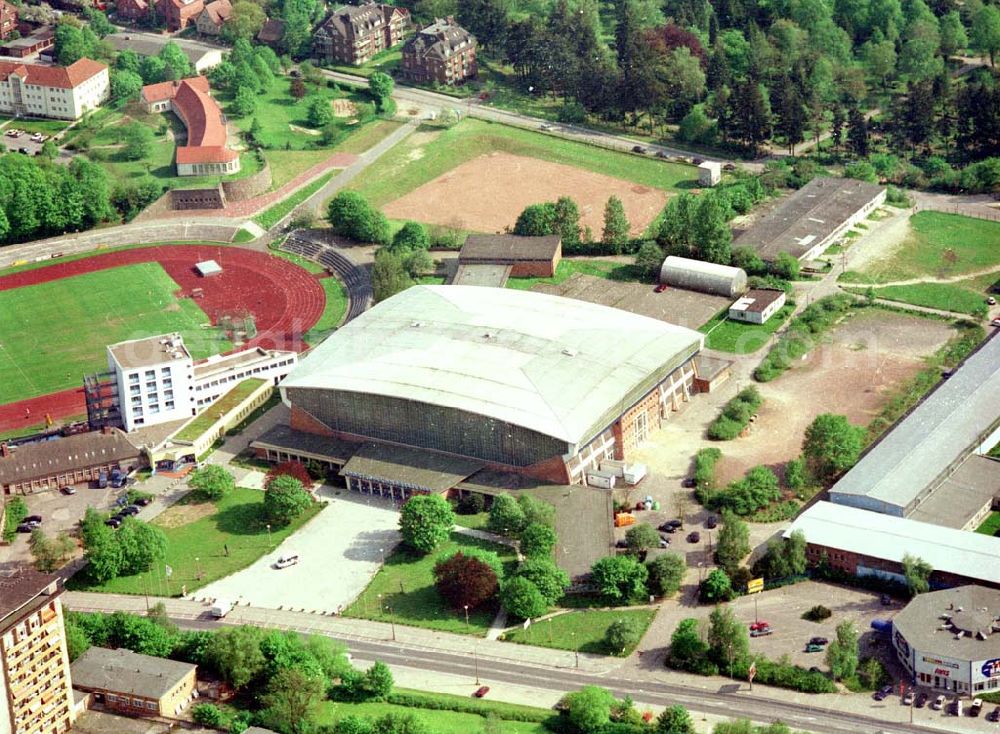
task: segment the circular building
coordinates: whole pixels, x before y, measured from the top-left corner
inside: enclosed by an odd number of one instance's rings
[[[668,256],[661,265],[660,282],[670,286],[732,298],[744,293],[747,289],[747,275],[742,269],[699,260],[675,256]]]
[[[374,480],[390,491],[435,488],[406,471],[386,478],[387,464],[406,453],[408,462],[423,461],[429,470],[448,477],[448,486],[480,468],[517,473],[561,484],[585,483],[586,475],[606,459],[621,460],[692,396],[703,335],[692,330],[613,308],[567,298],[503,288],[449,285],[412,287],[384,301],[342,327],[311,352],[281,384],[282,397],[291,408],[290,429],[319,437],[311,442],[314,456],[326,457],[337,442],[365,443],[342,472],[361,491]]]
[[[893,645],[899,659],[916,685],[972,696],[985,692],[996,692],[1000,685],[1000,590],[971,585],[917,595],[893,620]]]

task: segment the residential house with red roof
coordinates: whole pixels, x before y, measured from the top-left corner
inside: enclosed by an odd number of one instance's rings
[[[205,6],[204,0],[158,0],[157,9],[165,21],[168,29],[172,32],[183,30],[191,23],[196,22],[197,17],[201,14]]]
[[[219,36],[225,23],[229,20],[232,15],[232,6],[228,0],[213,0],[213,2],[206,4],[202,12],[197,16],[196,25],[198,32],[205,35],[215,36]]]
[[[2,0],[0,0],[0,40],[4,40],[9,37],[12,32],[17,29],[18,13],[16,6]]]
[[[73,120],[98,107],[110,96],[109,66],[85,57],[68,66],[46,66],[16,62],[0,61],[0,113]]]
[[[119,20],[133,23],[142,24],[152,21],[155,17],[156,10],[155,3],[145,0],[118,0],[116,8],[116,15]]]
[[[202,75],[178,81],[170,81],[145,86],[142,90],[141,99],[149,112],[174,112],[186,126],[188,135],[186,143],[177,147],[176,152],[177,173],[181,176],[210,175],[228,175],[240,171],[239,153],[226,147],[228,134],[224,115],[215,100],[210,96],[208,79]]]

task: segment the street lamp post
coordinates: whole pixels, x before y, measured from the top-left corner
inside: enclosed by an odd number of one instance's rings
[[[267,530],[268,536],[268,548],[270,549],[272,543],[271,532],[271,526],[269,523],[265,525]]]
[[[469,620],[469,605],[465,604],[464,607],[465,619],[466,625],[469,630],[471,630],[471,628]]]
[[[386,605],[386,609],[389,615],[390,626],[391,628],[391,635],[392,641],[396,641],[396,634],[394,622],[394,619],[392,615],[392,610],[391,606]]]
[[[385,565],[385,561],[384,548],[380,548],[379,550],[381,557],[381,562],[383,566]]]
[[[195,557],[197,573],[198,580],[201,580],[202,576],[202,573],[200,563],[200,557]]]
[[[475,683],[477,686],[480,685],[479,671],[478,666],[478,656],[476,648],[473,648],[474,663],[475,669]]]

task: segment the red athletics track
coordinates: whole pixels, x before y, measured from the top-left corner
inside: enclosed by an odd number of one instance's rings
[[[195,288],[202,288],[203,296],[196,301],[214,324],[222,314],[233,314],[245,309],[255,317],[258,334],[249,344],[266,348],[301,351],[306,347],[301,336],[319,320],[325,306],[325,292],[315,276],[285,260],[265,253],[231,246],[173,245],[125,250],[53,265],[0,277],[0,291],[48,282],[86,273],[145,262],[158,262],[180,287],[178,295],[187,296]],[[0,432],[40,423],[48,413],[55,421],[86,412],[82,388],[75,388],[0,406]],[[199,277],[193,268],[196,262],[215,259],[223,269],[223,274],[206,278]]]

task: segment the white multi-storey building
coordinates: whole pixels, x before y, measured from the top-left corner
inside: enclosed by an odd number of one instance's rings
[[[193,360],[180,335],[176,333],[114,344],[107,348],[109,368],[117,385],[117,399],[124,429],[130,431],[152,425],[190,418],[200,412],[230,390],[238,382],[248,378],[273,380],[275,384],[292,370],[297,362],[297,353],[289,351],[269,350],[257,347],[197,361]]]
[[[95,109],[108,99],[110,92],[109,72],[107,65],[90,59],[81,59],[68,66],[63,67],[0,61],[0,112],[18,115],[74,120]]]

